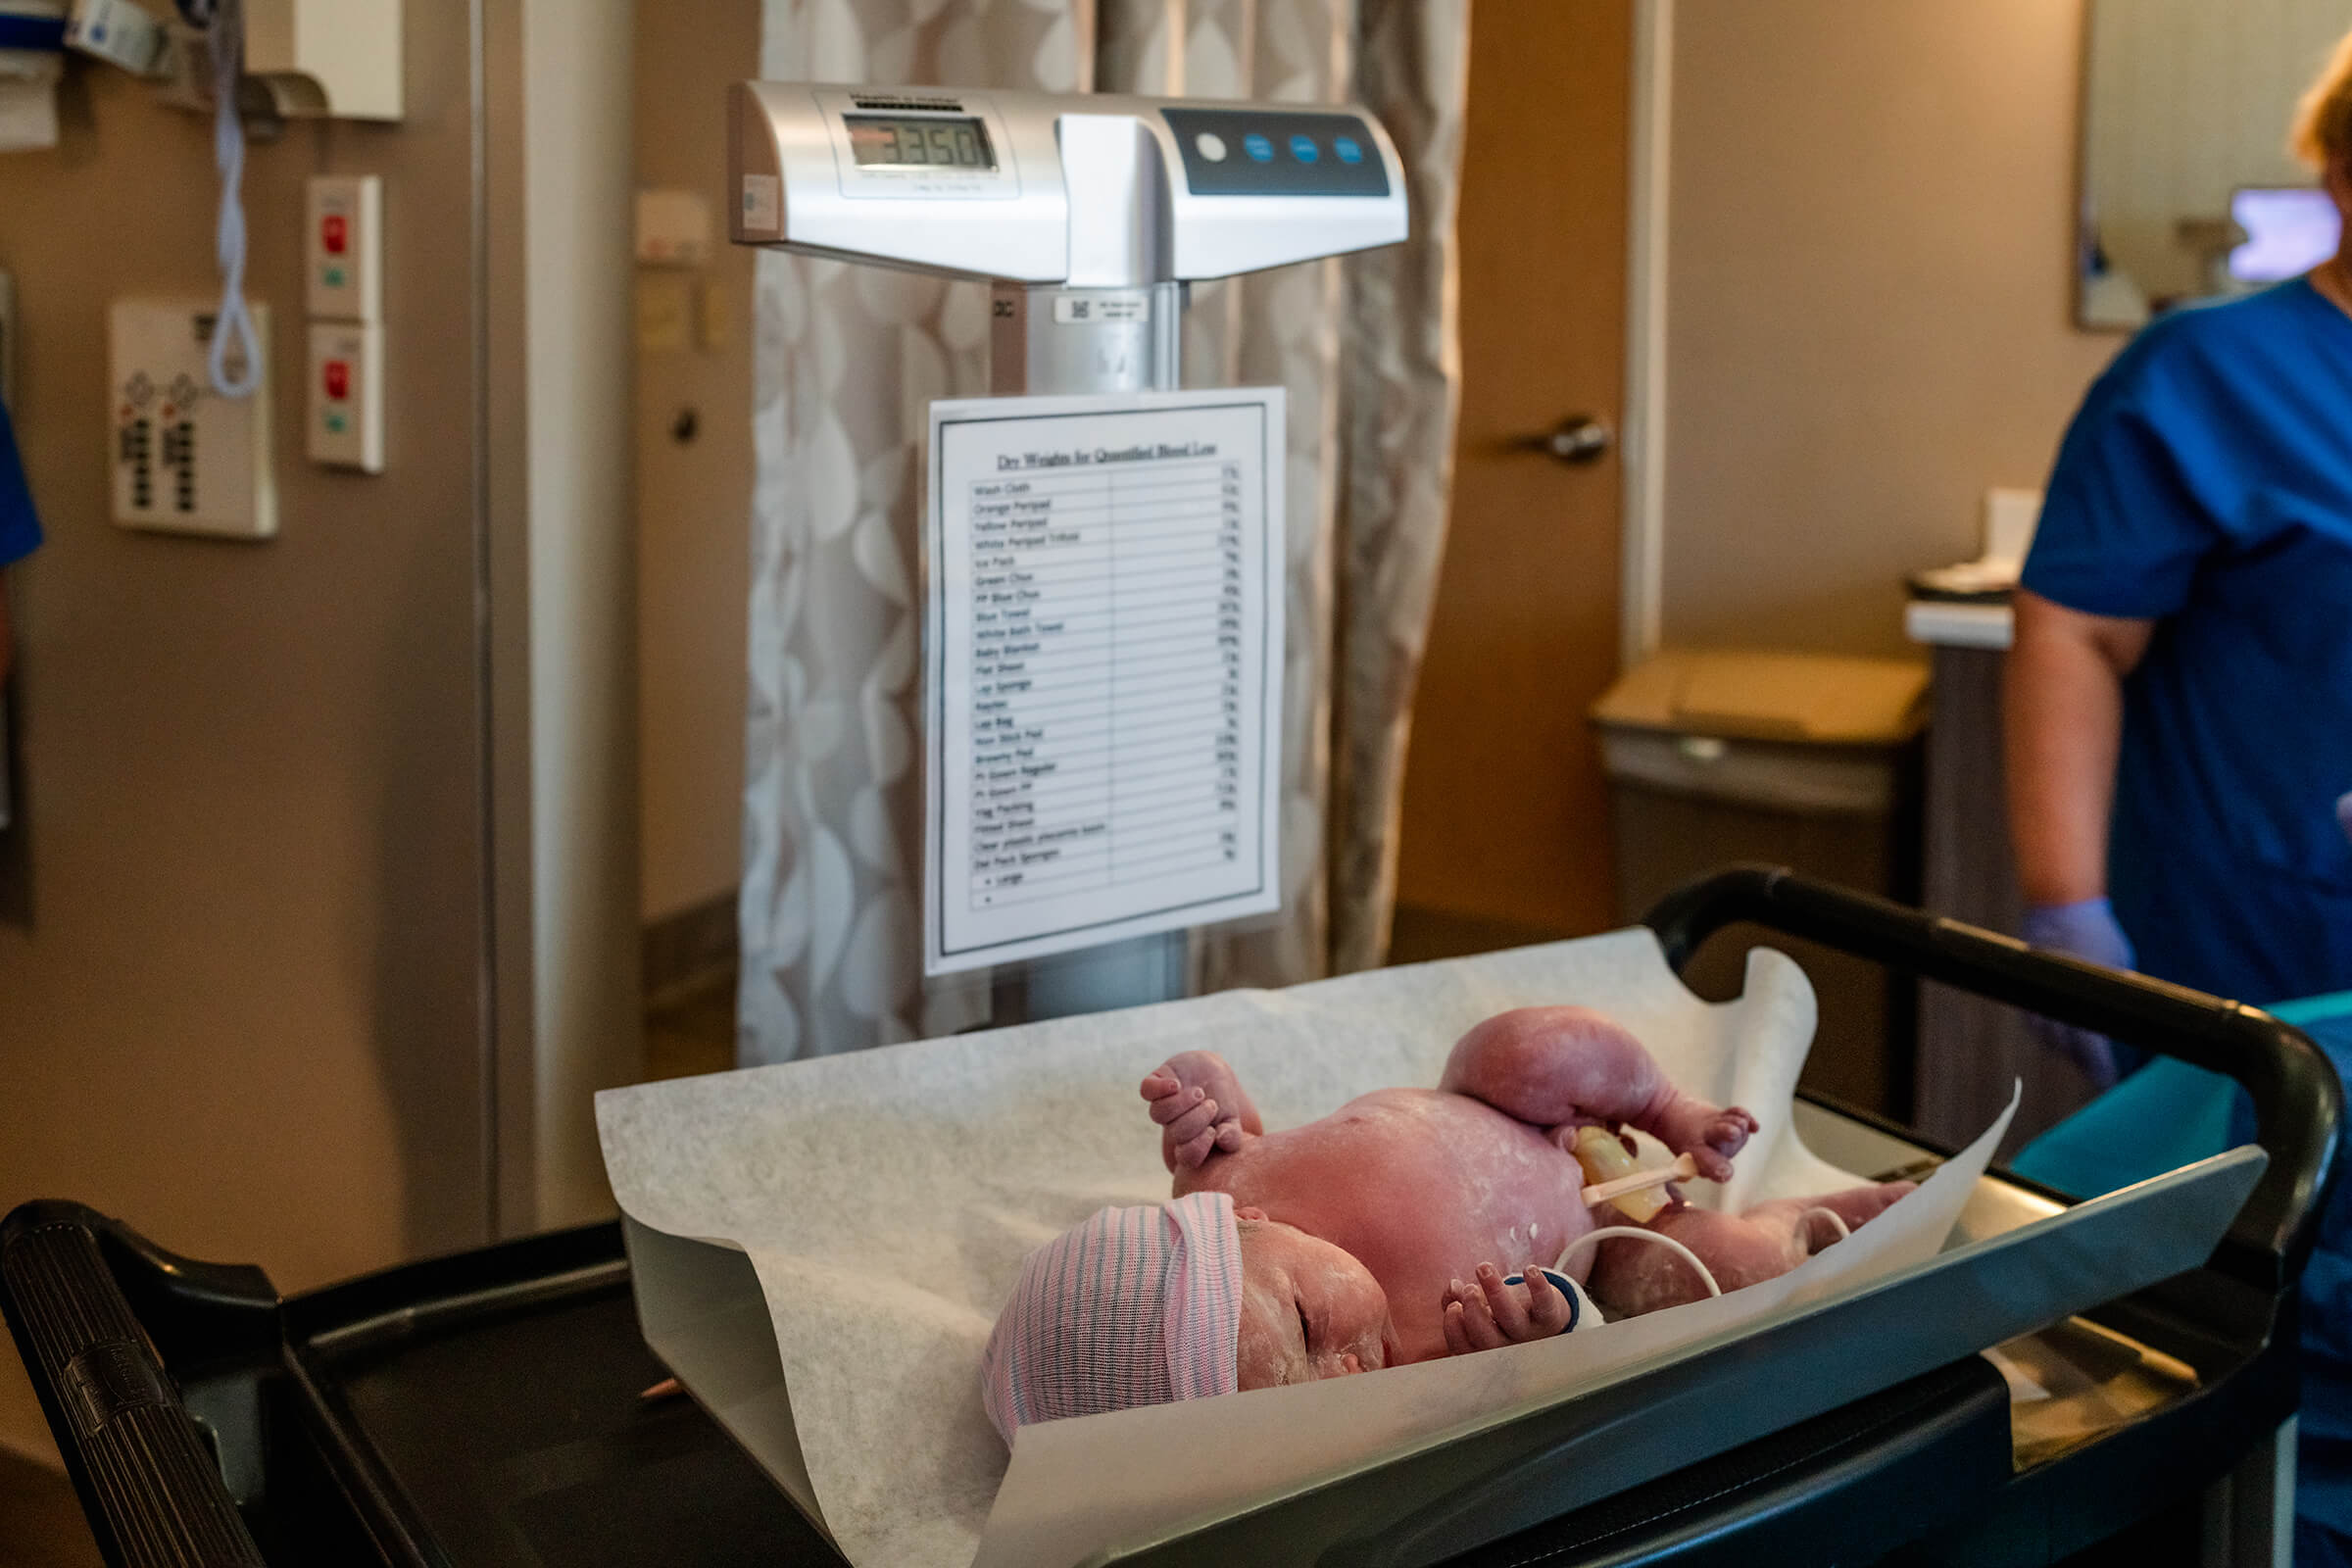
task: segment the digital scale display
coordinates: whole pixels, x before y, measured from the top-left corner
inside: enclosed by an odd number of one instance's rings
[[[860,115],[844,116],[856,164],[860,167],[934,168],[993,171],[997,168],[982,120],[975,118],[903,118]]]

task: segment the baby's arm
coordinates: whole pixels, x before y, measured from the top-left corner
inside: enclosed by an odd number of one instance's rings
[[[1263,1134],[1261,1117],[1228,1063],[1214,1052],[1195,1051],[1179,1054],[1145,1078],[1140,1087],[1153,1122],[1161,1127],[1163,1161],[1171,1172],[1198,1168],[1214,1152],[1232,1152],[1248,1138]]]
[[[1673,1152],[1690,1152],[1702,1176],[1721,1182],[1731,1175],[1731,1161],[1758,1126],[1753,1116],[1740,1107],[1721,1108],[1676,1089],[1633,1035],[1602,1015],[1577,1006],[1527,1007],[1495,1015],[1471,1029],[1453,1048],[1439,1088],[1476,1098],[1518,1119],[1544,1127],[1589,1121],[1630,1125],[1659,1138]]]

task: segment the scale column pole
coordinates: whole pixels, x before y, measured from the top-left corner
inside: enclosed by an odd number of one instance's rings
[[[1100,394],[1175,390],[1180,378],[1183,284],[1167,280],[1130,287],[1074,287],[998,282],[992,297],[991,393],[998,396]],[[1123,1008],[1183,998],[1190,990],[1190,932],[1176,930],[999,967],[994,988],[994,1021],[999,1025]]]
[[[1128,287],[1076,287],[997,282],[992,299],[991,396],[1107,394],[1174,390],[1179,387],[1184,285],[1170,281]]]

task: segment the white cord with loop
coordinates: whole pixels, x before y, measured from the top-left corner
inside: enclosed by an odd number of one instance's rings
[[[217,231],[217,253],[222,275],[222,295],[209,348],[208,370],[214,389],[224,397],[243,398],[255,392],[262,371],[259,347],[243,291],[248,243],[240,193],[246,143],[237,102],[243,48],[241,0],[215,0],[209,19],[208,38],[216,100],[215,152],[222,186]],[[231,377],[232,343],[242,366],[242,377]]]
[[[1840,1216],[1831,1209],[1821,1206],[1815,1206],[1805,1209],[1800,1215],[1800,1219],[1808,1220],[1817,1215],[1827,1218],[1837,1230],[1838,1242],[1847,1239],[1851,1233],[1850,1229]]]
[[[1712,1273],[1688,1247],[1676,1239],[1651,1230],[1631,1226],[1605,1226],[1596,1229],[1568,1243],[1553,1265],[1553,1269],[1565,1272],[1568,1258],[1586,1245],[1609,1238],[1639,1239],[1662,1245],[1679,1254],[1694,1269],[1704,1284],[1710,1297],[1718,1297],[1723,1294]]]

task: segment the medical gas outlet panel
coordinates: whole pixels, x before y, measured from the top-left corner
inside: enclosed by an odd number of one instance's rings
[[[1403,169],[1383,127],[1363,109],[1277,108],[1211,100],[744,82],[731,89],[731,234],[735,240],[976,277],[1078,287],[1120,287],[1219,277],[1402,241],[1408,222]]]
[[[271,457],[269,310],[258,301],[249,307],[259,355],[253,391],[241,399],[222,396],[212,387],[207,358],[219,309],[216,301],[122,300],[115,303],[110,316],[112,518],[123,527],[251,539],[270,539],[278,529]]]

